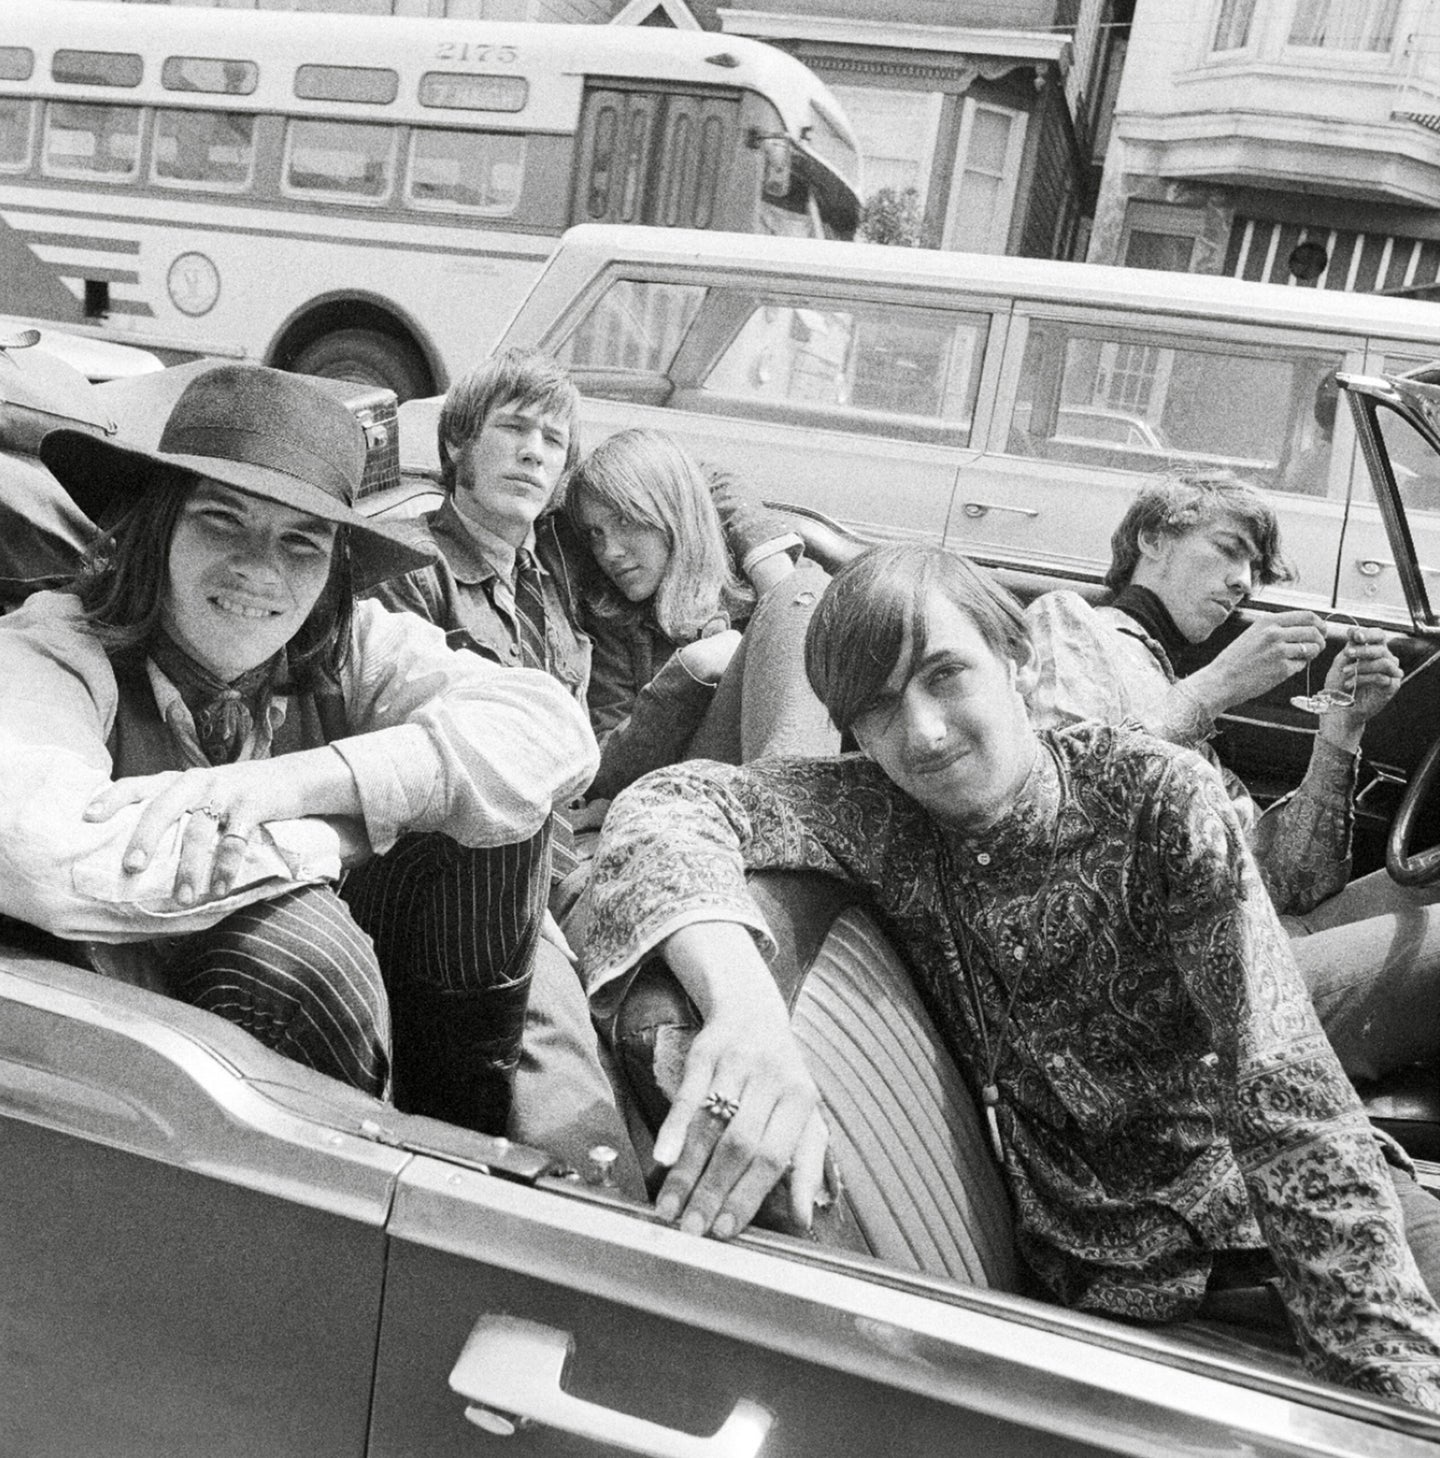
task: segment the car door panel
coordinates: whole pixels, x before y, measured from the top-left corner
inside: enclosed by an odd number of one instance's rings
[[[253,1458],[254,1454],[352,1458],[363,1450],[384,1267],[383,1220],[400,1155],[264,1108],[225,1051],[243,1059],[252,1048],[287,1072],[293,1067],[216,1018],[84,971],[6,954],[0,968],[0,1453],[21,1458],[73,1458],[79,1454],[182,1458]],[[217,1035],[208,1047],[178,1029]],[[168,1029],[152,1013],[178,1017]]]
[[[183,1458],[252,1458],[255,1454],[350,1458],[363,1451],[385,1252],[382,1232],[337,1215],[34,1125],[6,1120],[0,1204],[0,1284],[4,1290],[0,1451],[21,1458],[73,1458],[80,1454]]]
[[[450,1389],[450,1375],[481,1318],[548,1327],[574,1344],[565,1384],[581,1400],[691,1436],[713,1434],[741,1402],[755,1403],[775,1416],[760,1451],[764,1458],[964,1453],[1034,1457],[1099,1451],[1191,1453],[1230,1451],[1238,1440],[1229,1423],[1239,1417],[1250,1453],[1289,1451],[1298,1431],[1338,1424],[1328,1438],[1362,1437],[1351,1416],[1298,1408],[1262,1381],[1235,1404],[1233,1383],[1214,1384],[1222,1369],[1176,1343],[1005,1295],[887,1271],[868,1259],[819,1252],[786,1238],[752,1234],[730,1244],[692,1237],[619,1206],[550,1192],[418,1159],[403,1174],[396,1202],[376,1389],[373,1458],[472,1454],[508,1440],[537,1455],[626,1451],[539,1426],[499,1440],[466,1421],[467,1398]],[[1393,1435],[1365,1432],[1363,1441],[1385,1446]],[[1154,1365],[1161,1352],[1174,1366]]]

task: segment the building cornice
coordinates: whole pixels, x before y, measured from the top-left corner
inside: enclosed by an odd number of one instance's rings
[[[1124,172],[1172,179],[1256,187],[1277,186],[1410,206],[1433,205],[1440,192],[1440,139],[1413,123],[1360,125],[1316,118],[1281,118],[1272,113],[1236,111],[1189,116],[1129,114],[1117,119],[1116,138],[1120,145],[1120,166]]]

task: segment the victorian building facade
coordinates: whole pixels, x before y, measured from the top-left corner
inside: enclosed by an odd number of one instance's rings
[[[1351,291],[1433,293],[1440,268],[1440,5],[1431,0],[1220,0],[1184,7],[1167,0],[1138,0],[1088,256],[1093,261],[1218,274]]]

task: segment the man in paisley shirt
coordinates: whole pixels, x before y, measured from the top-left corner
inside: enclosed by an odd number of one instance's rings
[[[1017,1250],[1034,1278],[1058,1303],[1134,1321],[1169,1322],[1201,1314],[1209,1291],[1239,1265],[1267,1264],[1311,1371],[1358,1388],[1440,1411],[1440,1314],[1406,1241],[1406,1206],[1424,1215],[1429,1196],[1375,1134],[1324,1036],[1223,785],[1197,755],[1128,728],[1092,724],[1061,732],[1035,732],[1025,702],[1036,668],[1019,605],[962,560],[939,548],[896,546],[870,550],[838,574],[818,608],[807,644],[807,673],[839,730],[852,732],[863,753],[827,759],[778,759],[737,767],[692,762],[650,774],[614,802],[592,881],[586,968],[597,1013],[612,1011],[638,962],[659,948],[705,1019],[654,1153],[670,1169],[657,1208],[692,1233],[733,1234],[787,1171],[794,1217],[809,1220],[827,1138],[818,1098],[761,951],[769,933],[744,884],[746,868],[816,869],[864,887],[912,968],[935,1021],[986,1107],[1015,1210]]]

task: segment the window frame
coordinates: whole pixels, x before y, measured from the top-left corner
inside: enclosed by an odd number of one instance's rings
[[[968,171],[1000,179],[1002,206],[992,209],[985,247],[973,251],[997,254],[1006,253],[1017,198],[1019,179],[1029,119],[1027,112],[989,102],[980,102],[968,95],[962,98],[961,115],[949,195],[946,201],[940,247],[945,250],[956,250],[960,211],[965,194],[964,181]],[[998,173],[968,165],[975,128],[975,119],[982,112],[1005,116],[1010,124],[1002,170]]]
[[[284,130],[279,158],[278,191],[282,198],[311,205],[322,204],[380,209],[393,207],[400,182],[401,136],[404,126],[388,119],[362,120],[357,118],[291,114],[284,118]],[[297,130],[306,126],[332,126],[385,132],[389,137],[387,184],[383,192],[373,195],[296,186],[291,180],[291,166],[294,155]]]

